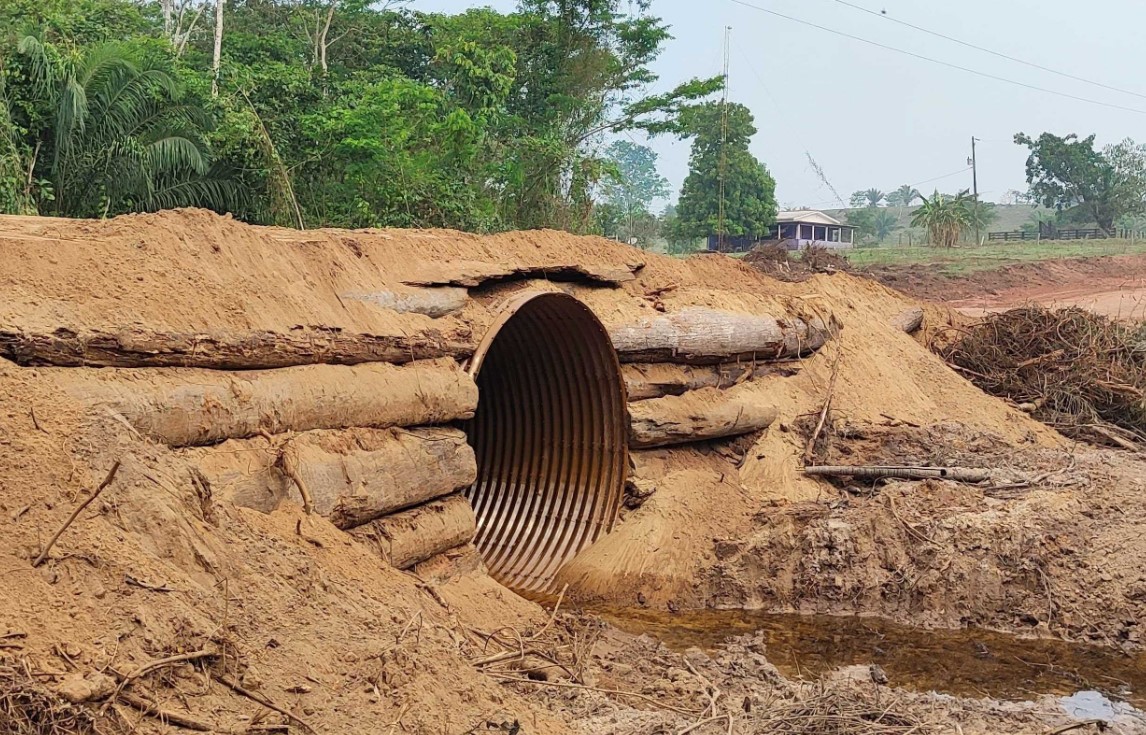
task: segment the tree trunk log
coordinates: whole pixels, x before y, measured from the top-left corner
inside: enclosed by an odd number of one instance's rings
[[[905,310],[894,317],[891,321],[892,325],[906,333],[912,334],[921,328],[924,320],[924,310],[920,307],[914,307]]]
[[[675,313],[647,318],[634,324],[614,326],[609,329],[612,341],[622,362],[670,362],[688,364],[712,364],[742,360],[775,360],[798,357],[813,352],[823,346],[829,336],[828,328],[821,320],[815,319],[811,323],[799,318],[778,319],[773,317],[738,314],[701,307],[687,307]]]
[[[72,396],[93,406],[106,406],[123,415],[141,433],[174,447],[210,444],[227,439],[319,429],[432,425],[471,418],[477,406],[477,385],[451,359],[398,366],[381,363],[352,366],[311,365],[274,370],[234,373],[200,370],[45,370]]]
[[[467,335],[445,335],[435,329],[411,335],[348,334],[337,330],[307,329],[285,333],[262,331],[210,334],[126,330],[114,333],[99,331],[75,331],[62,327],[50,333],[30,333],[14,328],[0,327],[0,356],[24,366],[101,367],[192,367],[225,370],[267,369],[314,364],[351,365],[372,362],[406,363],[417,360],[446,357],[463,358],[473,354],[474,346]]]
[[[469,502],[461,495],[453,495],[380,519],[352,530],[353,535],[375,546],[381,556],[395,568],[405,569],[445,551],[470,542],[476,533],[476,519]]]
[[[400,290],[388,290],[365,293],[343,293],[340,298],[362,301],[402,313],[419,313],[435,319],[457,312],[464,307],[468,299],[468,291],[463,288],[444,287],[434,288],[423,288],[405,287]]]
[[[704,388],[729,388],[748,380],[773,374],[788,376],[798,374],[799,368],[794,364],[786,366],[764,363],[753,364],[749,363],[741,364],[730,363],[707,366],[692,366],[667,363],[655,363],[637,364],[622,364],[622,373],[625,381],[628,401],[639,401],[673,395],[680,395],[688,391]]]
[[[472,484],[476,476],[476,461],[463,433],[455,428],[362,429],[334,432],[308,432],[288,440],[278,448],[265,439],[232,441],[213,447],[195,449],[185,452],[222,497],[237,505],[272,513],[284,500],[302,501],[294,479],[286,476],[280,456],[288,454],[292,470],[307,487],[315,511],[343,530],[355,527],[389,514],[441,497]]]
[[[768,427],[776,420],[778,413],[774,407],[765,404],[755,395],[706,388],[681,395],[636,402],[629,405],[630,421],[629,446],[635,448],[661,447],[746,434]]]

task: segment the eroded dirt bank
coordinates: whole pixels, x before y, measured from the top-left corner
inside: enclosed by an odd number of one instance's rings
[[[951,717],[967,732],[1041,732],[1064,723],[1064,714],[1047,703],[1014,707],[893,692],[874,683],[797,684],[771,670],[759,645],[692,660],[580,618],[557,618],[493,582],[473,547],[460,546],[400,572],[369,543],[300,508],[304,496],[284,490],[262,511],[239,504],[243,481],[281,467],[275,447],[316,431],[336,434],[323,447],[350,445],[366,419],[319,400],[304,429],[291,430],[272,406],[265,422],[234,422],[245,435],[203,448],[177,445],[220,440],[208,418],[225,403],[250,399],[246,379],[200,381],[202,369],[232,375],[234,365],[208,367],[222,343],[229,361],[273,360],[259,370],[315,372],[298,359],[400,362],[416,376],[464,361],[506,300],[526,290],[561,290],[579,297],[611,329],[700,308],[836,324],[841,327],[819,351],[704,391],[699,406],[737,400],[768,401],[778,416],[767,429],[736,438],[633,451],[633,478],[641,481],[615,531],[581,553],[558,577],[569,585],[563,607],[603,603],[668,611],[717,605],[870,614],[931,626],[981,625],[1020,633],[1090,639],[1110,648],[1136,650],[1146,609],[1143,463],[1124,454],[1077,448],[1019,411],[974,389],[893,322],[912,302],[876,283],[842,274],[783,284],[725,258],[663,259],[600,240],[541,232],[483,238],[455,233],[291,231],[249,227],[204,212],[171,212],[99,223],[0,217],[0,326],[11,361],[0,360],[0,690],[26,711],[64,713],[73,732],[172,732],[200,726],[218,732],[457,733],[497,730],[534,733],[672,732],[709,720],[696,733],[726,732],[731,707],[735,733],[798,724],[826,707],[852,714],[897,711],[896,732],[950,732]],[[955,463],[1005,470],[989,487],[903,482],[876,489],[837,485],[802,475],[809,429],[832,385],[833,404],[826,441],[813,448],[819,460]],[[144,397],[173,381],[183,397],[230,385],[231,398],[202,401],[158,441],[111,406],[77,397],[77,385],[134,385]],[[47,541],[119,461],[114,479],[45,553]],[[437,398],[413,391],[421,423],[435,423]],[[110,354],[151,361],[148,367],[96,368]],[[422,304],[424,282],[465,291]],[[226,481],[214,481],[199,457],[208,450]],[[58,354],[82,367],[36,364]],[[283,338],[291,349],[267,351],[258,346]],[[463,399],[449,417],[473,410]]]

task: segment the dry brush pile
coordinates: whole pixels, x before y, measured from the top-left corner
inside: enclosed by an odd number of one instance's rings
[[[1055,310],[1032,306],[991,315],[939,350],[944,359],[985,391],[1013,401],[1039,419],[1076,438],[1133,448],[1146,444],[1146,330],[1129,326],[1078,308]]]

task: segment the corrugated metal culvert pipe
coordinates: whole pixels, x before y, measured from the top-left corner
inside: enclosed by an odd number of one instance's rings
[[[569,559],[612,529],[621,503],[627,460],[625,389],[617,357],[605,328],[583,302],[563,293],[528,293],[509,304],[482,341],[469,367],[479,387],[479,403],[475,418],[464,426],[477,458],[478,478],[466,493],[477,516],[476,544],[491,574],[506,586],[528,595],[548,594],[555,574]]]

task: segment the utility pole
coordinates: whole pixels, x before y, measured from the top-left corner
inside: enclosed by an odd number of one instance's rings
[[[971,141],[971,148],[972,154],[971,159],[971,163],[973,174],[973,201],[976,208],[975,215],[975,244],[977,248],[981,243],[980,237],[979,216],[980,212],[979,207],[977,179],[977,168],[976,143],[978,139],[972,136]]]
[[[718,213],[718,252],[725,252],[726,248],[725,197],[725,185],[727,169],[727,159],[726,148],[728,132],[728,118],[727,107],[729,72],[729,53],[731,26],[726,26],[724,38],[723,73],[723,87],[721,105],[721,148],[718,174],[719,186]]]

